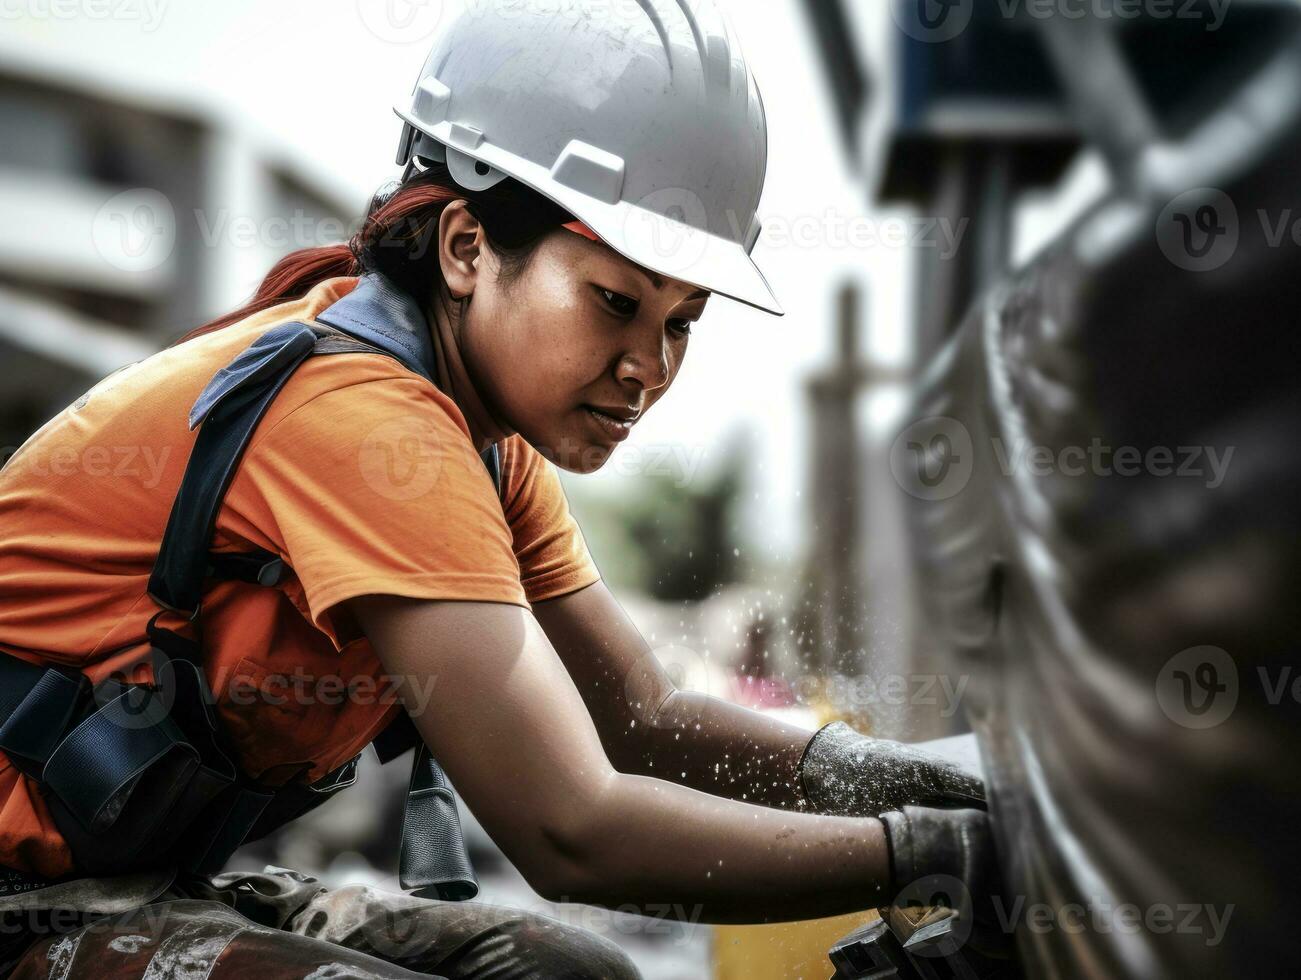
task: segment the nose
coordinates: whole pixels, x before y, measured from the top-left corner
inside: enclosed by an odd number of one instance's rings
[[[633,341],[620,358],[617,371],[620,382],[632,381],[649,392],[664,386],[668,382],[671,370],[664,330],[644,329],[639,330],[629,329],[627,336]]]

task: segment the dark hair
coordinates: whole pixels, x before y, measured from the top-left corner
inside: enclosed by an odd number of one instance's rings
[[[563,223],[574,220],[572,214],[509,176],[486,191],[470,191],[457,184],[443,164],[433,163],[404,182],[392,181],[373,196],[360,231],[347,243],[295,251],[274,264],[248,304],[183,335],[170,347],[225,327],[271,307],[304,296],[311,288],[330,278],[376,272],[384,274],[425,308],[435,297],[444,295],[440,265],[436,260],[437,231],[442,211],[455,200],[465,200],[469,211],[483,226],[488,242],[501,263],[500,276],[507,287],[522,274],[542,237]]]

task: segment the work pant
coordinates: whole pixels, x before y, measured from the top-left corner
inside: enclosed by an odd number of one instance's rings
[[[427,900],[359,885],[331,889],[298,872],[268,868],[263,873],[227,872],[213,876],[183,876],[154,901],[126,912],[97,916],[81,913],[81,921],[49,912],[49,929],[32,927],[31,941],[8,976],[12,980],[135,980],[196,980],[255,977],[271,980],[403,980],[432,977],[507,980],[522,978],[627,980],[641,977],[625,953],[609,940],[542,915],[477,903]],[[37,923],[31,912],[9,921]]]

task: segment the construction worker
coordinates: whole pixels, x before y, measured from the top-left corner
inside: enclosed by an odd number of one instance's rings
[[[12,977],[253,976],[633,977],[638,971],[612,941],[533,913],[448,898],[324,886],[310,874],[269,867],[263,874],[213,871],[234,846],[266,829],[240,807],[268,813],[293,792],[336,790],[357,754],[406,716],[480,822],[538,892],[549,899],[645,909],[664,904],[697,922],[765,922],[825,916],[883,905],[902,887],[929,874],[954,876],[979,898],[994,876],[980,782],[928,755],[833,725],[814,733],[675,687],[601,579],[565,502],[556,471],[595,472],[671,386],[713,292],[779,314],[777,301],[750,258],[766,164],[766,126],[759,93],[728,27],[711,4],[650,0],[591,11],[483,0],[447,16],[403,117],[402,180],[378,194],[350,243],[294,253],[276,264],[249,304],[104,380],[34,434],[0,473],[0,651],[6,654],[0,766],[0,957]],[[198,690],[211,693],[211,733],[173,707],[150,715],[157,691],[183,701],[185,663],[199,663]],[[444,839],[404,835],[404,867]],[[200,784],[229,756],[239,771],[211,792]],[[204,587],[187,596],[182,564],[199,569]],[[132,769],[125,761],[156,737],[159,749]],[[227,446],[240,418],[251,419],[244,439]]]

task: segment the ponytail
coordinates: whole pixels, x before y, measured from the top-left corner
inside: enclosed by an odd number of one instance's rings
[[[540,240],[557,226],[573,220],[573,216],[550,200],[508,177],[486,191],[470,191],[457,185],[443,164],[433,164],[407,181],[388,185],[373,197],[360,231],[347,243],[298,250],[277,261],[247,304],[181,336],[171,347],[232,325],[273,306],[302,298],[314,287],[329,279],[380,271],[425,309],[440,294],[443,283],[435,238],[443,209],[455,200],[465,200],[470,213],[483,225],[488,242],[501,259],[501,276],[507,283],[521,275]]]

